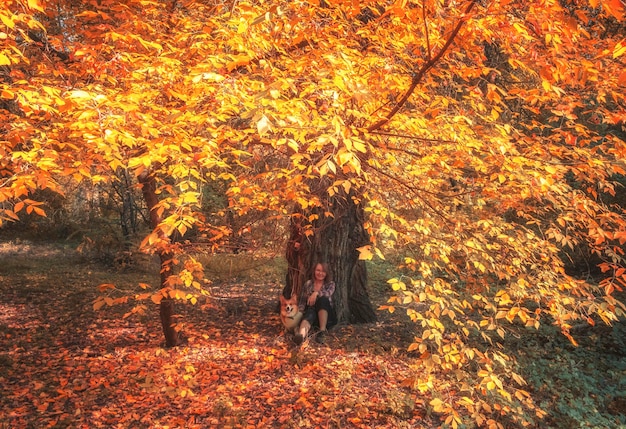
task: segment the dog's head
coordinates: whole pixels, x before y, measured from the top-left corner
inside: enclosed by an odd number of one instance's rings
[[[287,316],[291,316],[295,315],[298,311],[298,307],[297,298],[294,294],[289,300],[282,295],[280,297],[281,308],[281,312]]]

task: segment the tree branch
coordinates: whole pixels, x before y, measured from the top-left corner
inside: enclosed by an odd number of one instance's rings
[[[453,223],[445,213],[435,207],[420,195],[420,191],[421,192],[432,195],[437,198],[442,198],[442,194],[424,189],[420,189],[408,183],[403,180],[388,173],[380,169],[373,166],[369,166],[374,170],[396,183],[397,183],[415,195],[415,198],[419,200],[434,213],[439,216],[449,224]]]
[[[438,62],[453,43],[467,17],[477,0],[471,0],[465,11],[443,46],[437,54],[426,62],[413,76],[411,84],[405,93],[397,103],[395,107],[389,112],[385,118],[375,123],[367,128],[368,132],[376,131],[388,123],[404,105],[414,92],[417,86],[422,80],[426,73]]]
[[[451,140],[435,138],[430,138],[396,132],[375,131],[370,134],[407,139],[416,140],[424,142],[433,143],[450,144],[454,144],[458,142]]]
[[[425,2],[423,2],[422,7],[422,16],[424,23],[424,29],[426,40],[428,60],[430,61],[432,56],[432,50],[431,50],[429,34],[428,27],[426,10],[426,6]]]

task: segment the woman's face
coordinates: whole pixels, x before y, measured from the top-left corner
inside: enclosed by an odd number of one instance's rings
[[[320,280],[322,281],[324,280],[326,276],[326,272],[325,272],[323,267],[321,264],[317,264],[315,268],[314,275],[316,280]]]

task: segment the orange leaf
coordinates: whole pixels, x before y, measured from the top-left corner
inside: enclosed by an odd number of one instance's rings
[[[115,289],[115,285],[106,283],[108,284],[100,284],[98,287],[99,292],[104,292],[109,289]]]
[[[241,66],[248,65],[250,62],[250,58],[244,55],[240,56],[234,56],[232,61],[227,65],[227,69],[229,72],[234,70]]]
[[[43,217],[47,217],[44,210],[40,208],[36,207],[33,207],[33,211],[38,215]]]
[[[603,8],[607,11],[608,14],[614,17],[619,20],[623,19],[624,13],[624,7],[621,0],[603,0],[602,3]]]

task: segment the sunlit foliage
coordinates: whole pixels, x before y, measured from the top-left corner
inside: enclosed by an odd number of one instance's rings
[[[365,206],[372,245],[361,249],[363,258],[382,257],[391,249],[403,255],[397,276],[388,282],[398,293],[385,309],[407,311],[419,329],[411,348],[419,353],[425,377],[407,381],[417,389],[441,394],[430,404],[453,428],[470,418],[481,426],[502,427],[502,416],[524,425],[542,414],[525,390],[522,378],[513,372],[511,358],[498,351],[497,342],[514,322],[533,328],[542,323],[555,323],[568,337],[573,323],[613,322],[625,309],[612,295],[625,284],[623,253],[626,231],[621,207],[603,202],[616,191],[615,178],[624,175],[624,7],[620,0],[597,1],[328,1],[314,2],[237,1],[224,3],[200,1],[7,1],[0,9],[0,79],[2,127],[0,131],[0,221],[16,220],[22,210],[44,214],[39,202],[28,197],[36,189],[60,190],[54,177],[70,176],[77,180],[110,181],[120,169],[156,179],[158,226],[143,242],[144,250],[183,253],[170,237],[198,229],[216,247],[229,231],[204,223],[202,184],[218,180],[227,184],[230,208],[239,214],[258,209],[278,217],[288,216],[295,204],[303,209],[326,204],[318,190],[310,189],[311,179],[329,178],[322,195],[351,195]],[[158,303],[162,297],[190,300],[202,289],[202,270],[195,260],[186,260],[159,292],[145,295]],[[596,255],[606,276],[599,284],[572,277],[565,272],[565,250],[582,247]]]

